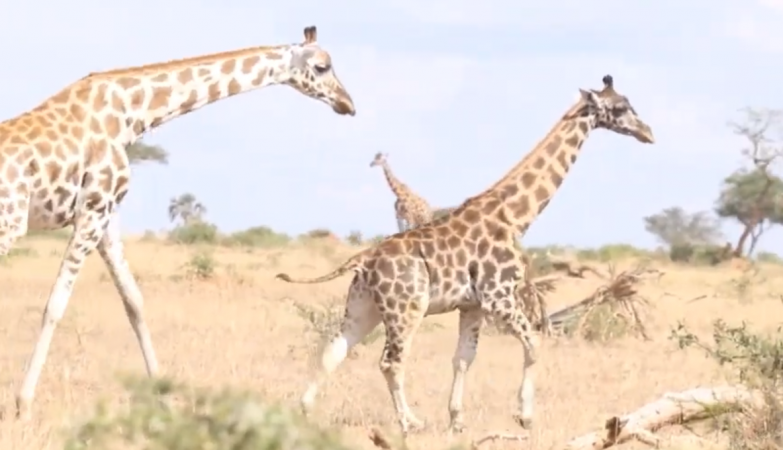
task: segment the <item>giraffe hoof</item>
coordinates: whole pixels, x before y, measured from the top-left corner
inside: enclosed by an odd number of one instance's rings
[[[525,418],[520,415],[514,415],[514,419],[517,424],[521,427],[526,430],[531,430],[532,428],[533,422],[532,418]]]
[[[16,399],[16,407],[15,418],[20,421],[25,422],[30,420],[32,416],[30,405],[29,401],[22,399]]]
[[[461,422],[454,422],[450,424],[449,429],[449,433],[452,434],[459,434],[463,433],[466,429],[466,426]]]
[[[406,421],[401,424],[402,432],[403,435],[406,436],[424,431],[427,427],[427,423],[416,418],[409,417]]]

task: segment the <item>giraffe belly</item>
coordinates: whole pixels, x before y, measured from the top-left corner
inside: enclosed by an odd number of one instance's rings
[[[74,212],[71,207],[75,199],[75,195],[64,195],[58,196],[52,192],[52,198],[58,199],[49,203],[45,200],[31,199],[31,202],[28,213],[28,230],[45,230],[62,228],[72,224],[74,217]]]
[[[447,294],[441,294],[437,293],[431,294],[430,301],[426,315],[433,315],[451,312],[460,307],[476,304],[474,296],[469,286],[454,288]]]

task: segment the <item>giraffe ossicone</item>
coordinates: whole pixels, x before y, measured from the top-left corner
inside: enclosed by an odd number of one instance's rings
[[[388,184],[396,198],[394,205],[398,228],[398,232],[417,227],[433,220],[433,210],[427,201],[394,176],[387,161],[388,155],[378,152],[370,163],[370,167],[380,166],[383,170],[386,179]]]
[[[74,230],[43,313],[42,326],[17,397],[17,416],[27,417],[57,324],[61,320],[71,296],[74,284],[88,255],[96,249],[105,263],[124,304],[127,315],[141,349],[148,374],[158,373],[158,362],[143,314],[143,298],[125,259],[123,247],[114,213],[127,193],[131,173],[126,148],[145,132],[178,117],[225,98],[276,84],[288,85],[305,95],[328,105],[339,115],[354,115],[356,111],[350,95],[335,74],[330,54],[318,45],[316,26],[304,28],[304,42],[295,44],[255,47],[127,68],[92,73],[76,81],[34,108],[0,124],[0,254],[6,254],[18,239],[31,230],[56,229],[72,225]]]
[[[452,212],[418,228],[394,235],[378,244],[355,255],[331,273],[315,278],[293,278],[287,274],[278,274],[276,278],[293,283],[322,283],[350,272],[355,274],[348,290],[344,319],[340,331],[323,350],[320,368],[300,400],[305,413],[310,409],[320,386],[345,358],[348,352],[381,322],[385,325],[387,339],[380,363],[402,431],[408,433],[421,423],[409,408],[404,389],[405,364],[417,329],[426,315],[459,311],[459,338],[452,362],[453,376],[449,406],[451,431],[460,431],[464,427],[463,404],[465,376],[475,357],[484,316],[491,316],[523,344],[524,358],[521,384],[517,395],[518,411],[513,417],[524,429],[532,426],[535,393],[534,368],[539,340],[515,295],[517,286],[523,279],[524,261],[516,241],[545,209],[570,170],[591,130],[601,128],[632,137],[643,143],[653,143],[652,130],[639,117],[626,97],[615,92],[611,77],[605,77],[603,90],[582,90],[579,99],[561,118],[543,140],[501,179],[479,195],[470,198]]]

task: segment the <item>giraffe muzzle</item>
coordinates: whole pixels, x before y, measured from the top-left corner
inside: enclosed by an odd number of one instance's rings
[[[352,105],[341,102],[336,102],[333,108],[334,112],[340,115],[344,115],[355,116],[355,110]]]
[[[638,122],[637,129],[633,136],[642,143],[653,144],[655,141],[653,133],[649,126],[641,122]]]

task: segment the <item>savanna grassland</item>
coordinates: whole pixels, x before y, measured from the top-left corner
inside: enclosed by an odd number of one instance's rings
[[[334,329],[342,313],[342,299],[351,277],[311,286],[287,285],[273,278],[279,271],[311,276],[329,271],[361,247],[333,239],[312,239],[267,247],[178,245],[149,237],[126,239],[127,256],[146,298],[146,314],[164,375],[195,386],[248,389],[268,401],[296,406],[307,380],[308,370],[323,335]],[[654,258],[650,264],[665,273],[660,279],[646,282],[638,288],[653,305],[644,318],[653,340],[646,342],[629,335],[598,341],[576,336],[545,339],[538,364],[536,427],[527,443],[492,443],[486,448],[550,448],[597,428],[611,415],[631,411],[667,392],[722,383],[724,372],[699,350],[680,350],[669,337],[676,322],[684,320],[694,333],[709,337],[718,318],[735,325],[747,320],[755,331],[776,328],[783,316],[783,266],[763,262],[742,270],[727,264],[715,266],[678,264]],[[143,374],[142,358],[118,296],[99,257],[91,256],[77,283],[72,300],[56,334],[37,393],[32,421],[25,423],[12,420],[14,397],[38,332],[41,314],[65,247],[63,239],[27,238],[0,266],[2,293],[0,378],[6,419],[0,423],[0,450],[62,448],[68,430],[89,414],[98,400],[105,400],[112,409],[128,404],[128,395],[117,378],[124,374]],[[418,416],[429,421],[426,431],[409,437],[410,448],[444,448],[494,430],[516,430],[511,418],[522,367],[523,349],[511,338],[496,332],[486,333],[468,378],[465,403],[468,428],[466,435],[449,440],[446,434],[452,355],[456,342],[456,314],[428,317],[417,337],[407,376],[408,397]],[[372,448],[366,430],[375,427],[396,431],[392,405],[377,364],[384,338],[376,333],[364,345],[359,345],[321,393],[314,420],[321,425],[342,429],[347,442],[355,448]],[[589,276],[563,280],[548,298],[552,309],[579,301],[605,281]],[[709,448],[721,440],[698,436],[677,427],[662,431],[666,448]],[[639,264],[640,256],[610,258],[620,270]],[[606,269],[607,261],[589,261],[593,266]]]

